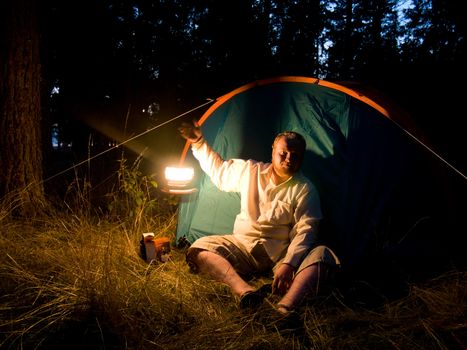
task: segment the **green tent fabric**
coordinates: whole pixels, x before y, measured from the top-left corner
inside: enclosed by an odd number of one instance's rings
[[[234,158],[253,159],[269,162],[271,157],[271,147],[275,134],[287,130],[300,132],[308,142],[302,170],[317,186],[320,194],[324,218],[320,229],[320,239],[334,249],[346,265],[357,265],[370,255],[379,253],[390,242],[399,242],[423,218],[436,216],[431,210],[439,212],[439,208],[426,210],[418,201],[425,200],[423,189],[417,188],[411,181],[421,186],[422,181],[415,172],[428,171],[434,162],[400,127],[413,125],[405,115],[389,110],[353,89],[318,79],[302,77],[280,77],[259,81],[243,86],[220,98],[199,120],[206,139],[224,159]],[[220,192],[202,172],[188,149],[184,163],[195,167],[197,176],[194,181],[198,191],[181,199],[178,216],[177,240],[185,239],[191,242],[205,235],[231,233],[235,217],[239,211],[239,197],[237,193]],[[420,167],[426,163],[428,168]]]

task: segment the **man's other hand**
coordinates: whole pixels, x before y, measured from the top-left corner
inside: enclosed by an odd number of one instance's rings
[[[281,295],[285,294],[290,287],[292,283],[295,269],[290,265],[282,263],[277,269],[275,273],[274,278],[272,285],[272,290],[273,294],[277,294]]]

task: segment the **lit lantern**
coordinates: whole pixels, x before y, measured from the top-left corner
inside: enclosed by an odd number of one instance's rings
[[[189,186],[194,177],[194,169],[190,167],[165,167],[165,178],[167,183],[167,187],[164,191],[171,194],[189,194],[195,192],[197,188],[190,188]]]

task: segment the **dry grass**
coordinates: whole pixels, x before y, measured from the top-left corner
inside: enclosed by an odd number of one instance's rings
[[[136,230],[134,223],[114,221],[67,212],[31,222],[12,220],[6,215],[0,216],[0,348],[7,349],[286,349],[465,349],[467,342],[466,329],[466,273],[454,271],[422,284],[411,285],[409,294],[403,298],[375,307],[367,308],[363,305],[350,302],[346,295],[336,289],[331,295],[311,302],[302,310],[304,329],[300,334],[267,329],[261,321],[258,313],[246,313],[237,309],[236,302],[226,287],[189,273],[181,250],[173,249],[169,263],[148,266],[139,256],[140,225]],[[174,236],[176,214],[159,214],[144,222],[144,230],[152,230],[159,236]]]

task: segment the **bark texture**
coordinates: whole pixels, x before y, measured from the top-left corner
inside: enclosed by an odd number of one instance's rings
[[[37,207],[38,203],[44,203],[44,192],[42,184],[41,111],[41,73],[39,45],[40,39],[39,33],[37,5],[36,0],[2,0],[0,7],[0,42],[1,46],[0,95],[0,194],[2,198],[7,198],[18,203],[17,209],[24,214],[28,214]]]

